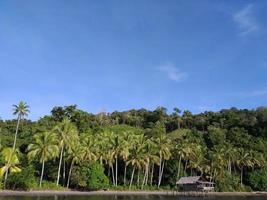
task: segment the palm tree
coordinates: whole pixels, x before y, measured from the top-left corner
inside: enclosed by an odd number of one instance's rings
[[[190,144],[188,144],[185,142],[181,142],[176,145],[175,146],[174,154],[176,154],[179,158],[178,166],[177,175],[176,177],[177,181],[179,180],[181,168],[181,163],[182,159],[186,159],[184,158],[186,157],[188,148],[185,148]],[[190,150],[191,152],[191,149]]]
[[[222,178],[224,175],[225,170],[227,166],[227,159],[225,154],[225,150],[224,148],[220,146],[216,146],[213,150],[213,151],[210,152],[211,156],[211,177],[216,178]]]
[[[114,133],[110,131],[106,130],[104,130],[97,135],[96,143],[97,151],[96,149],[98,160],[99,158],[100,164],[103,164],[103,160],[107,166],[108,164],[109,169],[109,173],[111,168],[112,175],[111,173],[113,185],[117,184],[115,183],[114,166],[113,167],[114,159],[114,155],[115,153],[112,147],[111,140],[112,137],[114,137]]]
[[[4,166],[0,168],[0,177],[4,177],[3,176],[5,173],[4,183],[4,187],[5,189],[8,173],[8,172],[15,173],[21,172],[21,170],[20,168],[15,165],[17,165],[19,164],[19,160],[17,155],[17,151],[15,150],[14,152],[13,148],[4,148],[1,153],[4,160],[5,164]]]
[[[14,110],[13,114],[16,115],[17,115],[17,123],[15,135],[13,146],[13,151],[15,151],[16,145],[17,136],[18,132],[19,126],[21,119],[23,119],[24,116],[28,116],[29,111],[29,107],[25,102],[21,101],[20,101],[18,105],[13,105],[14,108],[12,109]]]
[[[70,179],[72,171],[74,164],[81,162],[82,162],[85,154],[85,147],[80,145],[80,143],[78,142],[76,143],[71,145],[71,147],[69,149],[68,153],[68,157],[71,161],[69,172],[68,174],[67,187],[68,188],[70,183]]]
[[[96,147],[95,143],[96,141],[94,137],[92,135],[88,134],[84,134],[79,138],[81,138],[80,141],[81,145],[84,149],[83,150],[83,158],[81,159],[89,161],[95,161],[97,158],[97,156],[95,152],[96,151]]]
[[[73,125],[69,119],[65,118],[64,118],[62,122],[61,122],[54,128],[54,132],[58,134],[59,139],[60,157],[58,169],[57,181],[56,183],[58,186],[59,182],[60,174],[62,162],[62,160],[64,153],[64,149],[69,147],[73,143],[75,143],[78,139],[78,133],[77,128]]]
[[[130,154],[129,159],[126,164],[128,165],[131,164],[133,168],[132,171],[131,178],[129,186],[129,188],[131,188],[135,172],[136,169],[140,170],[144,165],[145,167],[145,162],[143,154],[144,154],[144,145],[143,147],[144,135],[142,134],[140,135],[135,135],[134,139],[133,140],[133,145]]]
[[[169,160],[171,155],[171,142],[169,138],[165,135],[164,134],[160,134],[159,137],[156,138],[156,142],[158,150],[159,158],[160,158],[159,167],[159,172],[158,185],[158,189],[160,186],[164,170],[164,168],[166,160]]]
[[[126,183],[127,166],[126,162],[127,163],[130,153],[132,139],[131,135],[128,131],[124,131],[126,132],[123,132],[122,139],[122,148],[120,153],[120,157],[121,156],[123,160],[125,165],[124,166],[124,176],[123,180],[124,186]]]
[[[189,166],[187,167],[191,168],[191,177],[192,175],[192,171],[195,170],[197,174],[199,172],[200,172],[202,176],[204,168],[204,164],[206,160],[204,156],[204,151],[202,147],[203,146],[197,145],[199,144],[194,144],[193,153],[191,158],[189,162]]]
[[[245,149],[241,148],[239,150],[238,148],[239,155],[237,160],[236,163],[240,170],[240,183],[242,187],[243,184],[243,177],[244,167],[253,167],[253,162],[251,156],[249,152],[245,151]]]
[[[35,142],[33,144],[29,144],[29,145],[27,149],[28,153],[28,159],[32,160],[33,159],[37,157],[38,157],[39,161],[42,165],[41,175],[40,178],[39,187],[41,187],[43,178],[45,163],[47,161],[58,156],[58,153],[59,149],[57,143],[57,138],[55,133],[49,132],[42,132],[40,133],[35,135],[34,138]]]
[[[227,143],[225,145],[225,155],[228,160],[228,171],[230,175],[232,172],[232,165],[235,160],[237,160],[238,154],[238,153],[237,149],[232,146],[231,144]]]
[[[115,186],[117,186],[118,178],[118,156],[119,156],[122,149],[123,142],[122,141],[121,137],[118,137],[120,136],[114,134],[110,134],[109,140],[109,144],[111,145],[112,150],[115,160]]]
[[[144,155],[143,153],[145,164],[145,172],[142,184],[142,190],[145,183],[146,185],[148,181],[148,180],[150,164],[152,162],[154,164],[156,163],[158,166],[160,162],[160,159],[158,155],[157,156],[156,145],[153,140],[149,139],[148,138],[145,142],[144,147]]]

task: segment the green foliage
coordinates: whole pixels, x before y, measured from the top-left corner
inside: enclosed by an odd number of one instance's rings
[[[215,187],[216,191],[221,192],[230,192],[239,191],[240,189],[240,178],[238,176],[231,174],[227,173],[226,172],[225,177],[218,179],[217,180],[215,183],[216,184]]]
[[[216,145],[223,144],[225,142],[226,136],[226,130],[212,126],[209,126],[208,129],[208,131],[206,135],[205,136],[206,142],[208,147],[212,148],[213,147]]]
[[[102,165],[96,162],[92,162],[94,163],[85,163],[81,166],[75,167],[73,171],[72,178],[72,185],[75,185],[79,187],[77,188],[93,190],[104,189],[109,187],[109,181],[107,177],[104,172],[104,169]]]
[[[93,114],[77,109],[76,105],[61,107],[56,107],[52,110],[51,115],[45,116],[35,122],[21,118],[14,120],[0,120],[0,136],[1,146],[0,171],[3,179],[7,178],[7,188],[24,189],[34,188],[33,177],[39,181],[44,173],[43,189],[63,189],[54,183],[58,179],[59,184],[66,187],[70,182],[70,188],[89,190],[99,189],[109,187],[113,189],[129,189],[130,184],[133,190],[144,189],[156,189],[173,187],[180,176],[201,175],[207,178],[212,177],[216,183],[216,191],[249,191],[251,186],[254,190],[266,190],[266,179],[265,168],[267,157],[267,108],[259,108],[255,110],[241,110],[234,108],[222,110],[218,112],[206,112],[198,114],[194,114],[189,111],[182,112],[177,108],[170,114],[165,107],[159,107],[153,111],[143,109],[109,113],[102,112],[97,114]],[[17,117],[27,116],[28,107],[24,102],[14,108]],[[36,172],[27,175],[28,156]],[[10,149],[15,143],[20,153],[16,154]],[[9,172],[18,172],[22,169],[21,173],[13,174]],[[16,134],[17,142],[13,139]]]
[[[102,165],[96,162],[95,162],[91,164],[90,164],[88,169],[87,176],[87,188],[91,190],[95,190],[107,188],[109,184],[109,182],[107,177],[104,173],[104,169]]]
[[[267,173],[266,169],[262,169],[260,170],[256,170],[249,173],[249,183],[253,190],[266,191],[267,191]]]
[[[26,166],[28,167],[24,169],[20,172],[22,173],[15,173],[10,175],[7,181],[6,186],[7,189],[20,190],[30,190],[37,187],[37,181],[35,175],[34,177],[35,171],[33,167],[34,166]]]
[[[47,181],[43,181],[42,186],[42,190],[64,190],[65,188],[59,185],[58,185],[54,182]],[[37,189],[39,189],[38,187]]]

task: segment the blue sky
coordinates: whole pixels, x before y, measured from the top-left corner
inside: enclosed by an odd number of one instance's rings
[[[211,0],[196,1],[192,0],[107,0],[98,1],[88,0],[42,0],[1,0],[0,6],[0,116],[3,120],[12,118],[12,105],[22,100],[26,101],[31,107],[29,118],[35,120],[41,116],[49,113],[53,106],[61,106],[73,104],[77,104],[79,108],[95,113],[103,111],[109,112],[134,108],[141,108],[154,109],[158,106],[164,106],[171,112],[174,106],[183,109],[188,109],[195,113],[210,110],[216,111],[225,108],[233,107],[242,108],[254,108],[267,105],[267,1],[263,0],[253,1],[237,0],[233,1]]]

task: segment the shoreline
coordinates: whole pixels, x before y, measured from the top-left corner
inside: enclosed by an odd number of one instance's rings
[[[86,196],[97,195],[101,196],[106,195],[139,195],[143,196],[152,195],[185,196],[267,196],[267,192],[213,192],[206,193],[200,192],[188,192],[166,191],[78,191],[66,190],[62,191],[50,190],[46,190],[24,191],[19,191],[4,190],[0,191],[0,196],[67,196]]]

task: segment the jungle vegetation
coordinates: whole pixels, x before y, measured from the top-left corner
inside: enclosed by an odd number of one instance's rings
[[[176,187],[176,181],[183,176],[200,175],[209,180],[215,181],[217,191],[238,191],[267,190],[267,169],[266,165],[267,155],[267,108],[263,107],[252,110],[232,108],[214,112],[207,111],[199,114],[193,114],[189,111],[182,111],[177,108],[168,112],[166,108],[160,107],[152,111],[144,109],[134,109],[121,112],[103,113],[94,114],[78,109],[76,105],[72,105],[63,107],[59,106],[53,108],[50,115],[44,116],[36,121],[27,120],[27,116],[30,111],[35,112],[22,100],[18,105],[13,105],[14,119],[8,120],[0,120],[0,135],[1,143],[0,166],[1,188],[6,189],[55,189],[70,188],[80,190],[91,190],[108,188],[115,189],[167,189]]]

